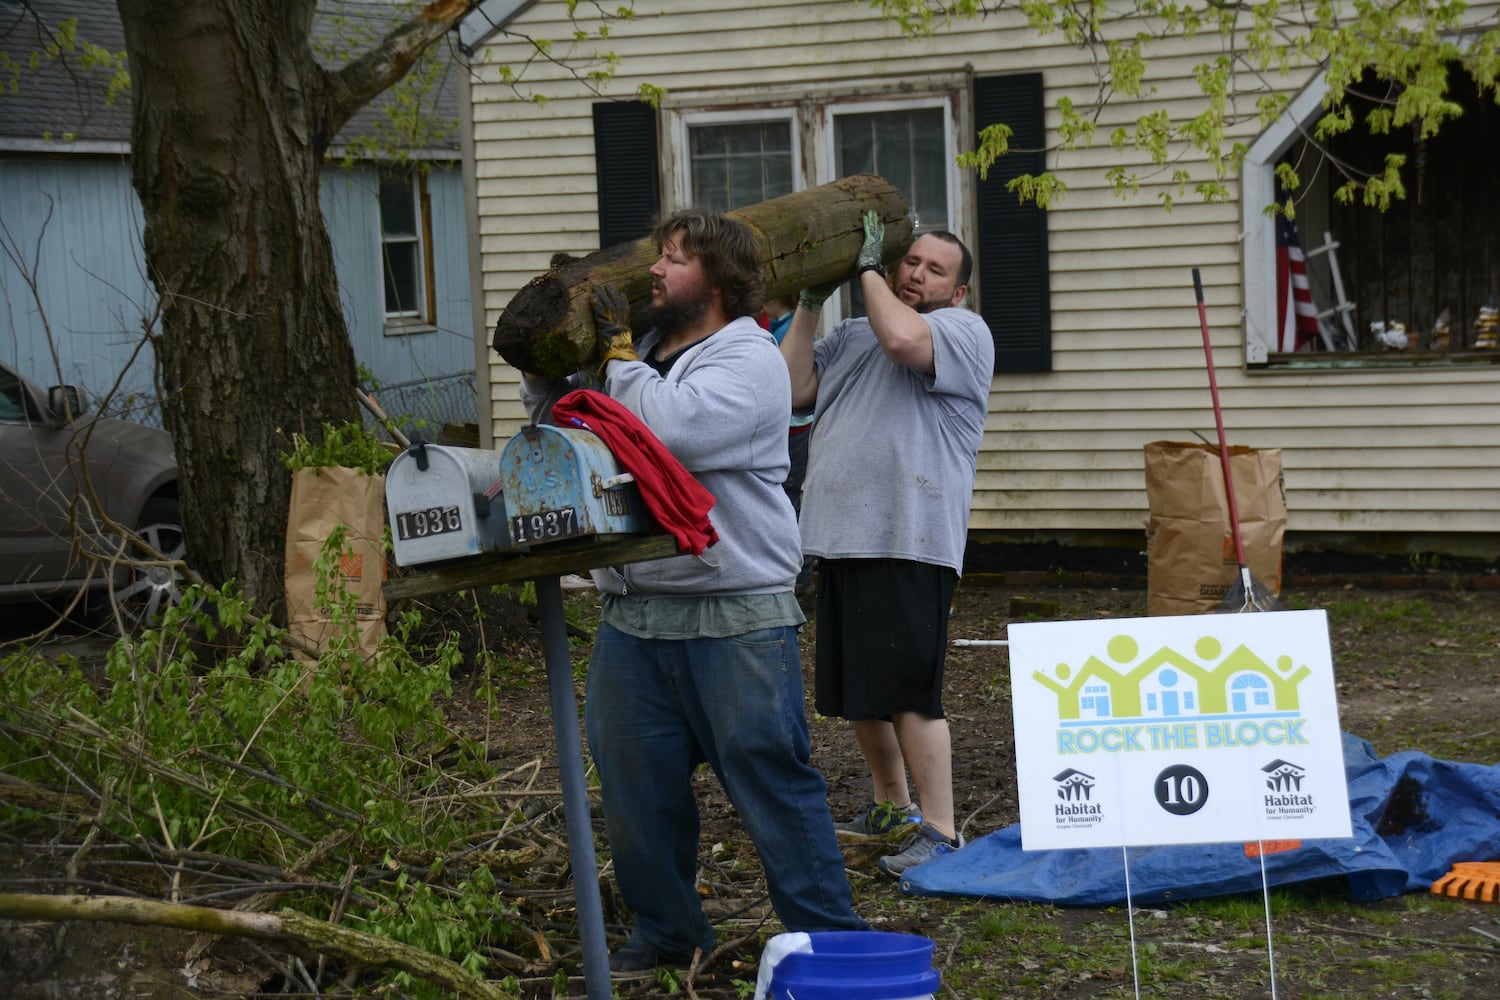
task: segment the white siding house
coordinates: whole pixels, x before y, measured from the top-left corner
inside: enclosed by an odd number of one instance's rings
[[[1290,545],[1316,542],[1389,551],[1450,551],[1493,558],[1500,550],[1500,352],[1464,341],[1486,295],[1500,292],[1500,257],[1488,264],[1489,290],[1467,286],[1456,299],[1452,342],[1444,350],[1277,350],[1271,167],[1301,140],[1300,127],[1319,110],[1321,79],[1311,70],[1271,79],[1294,101],[1289,114],[1266,128],[1251,118],[1230,131],[1250,152],[1226,202],[1205,203],[1191,188],[1213,174],[1201,155],[1181,147],[1160,167],[1132,145],[1114,149],[1104,137],[1157,107],[1201,105],[1193,70],[1221,49],[1216,32],[1154,45],[1150,93],[1136,101],[1116,97],[1104,107],[1092,147],[1058,151],[1058,101],[1090,104],[1098,86],[1089,52],[1027,27],[1012,11],[940,26],[932,37],[910,40],[868,4],[641,0],[595,49],[619,56],[617,75],[596,95],[556,65],[533,61],[516,87],[498,69],[527,62],[530,37],[570,38],[565,3],[490,1],[464,26],[471,57],[467,158],[477,259],[476,358],[490,394],[486,439],[503,442],[524,422],[513,370],[488,347],[488,333],[510,298],[560,250],[579,255],[640,234],[639,210],[608,186],[651,151],[657,210],[698,202],[728,208],[874,167],[902,188],[921,226],[947,226],[975,252],[977,306],[996,331],[998,361],[970,526],[976,538],[1039,540],[1118,537],[1139,545],[1147,516],[1142,447],[1151,441],[1214,439],[1213,416],[1191,270],[1201,268],[1214,356],[1230,443],[1283,450]],[[1067,195],[1043,214],[1028,216],[995,178],[1011,157],[1000,160],[987,182],[952,165],[986,123],[1026,117],[1029,81],[1037,83],[1034,103],[1044,161],[1067,184]],[[1309,199],[1301,219],[1309,249],[1332,226],[1348,273],[1357,247],[1338,232],[1342,217]],[[1350,325],[1398,319],[1425,331],[1432,315],[1387,316],[1355,297]],[[1105,171],[1118,165],[1140,176],[1139,192],[1123,200],[1110,188]],[[1494,196],[1463,208],[1500,233]],[[641,83],[666,89],[658,108],[632,103]],[[1497,4],[1473,4],[1470,21],[1495,29]],[[646,123],[628,143],[609,130],[633,114]],[[1366,273],[1350,287],[1362,295],[1388,279]],[[1320,285],[1330,278],[1324,256],[1313,267]],[[1180,168],[1190,177],[1184,192],[1172,176]],[[1496,253],[1494,239],[1473,253]]]

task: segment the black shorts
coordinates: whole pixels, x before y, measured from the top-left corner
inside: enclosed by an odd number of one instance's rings
[[[819,714],[853,720],[886,720],[895,712],[917,712],[932,718],[944,718],[941,693],[948,634],[947,622],[958,575],[952,568],[896,559],[823,559],[816,603],[815,706]]]

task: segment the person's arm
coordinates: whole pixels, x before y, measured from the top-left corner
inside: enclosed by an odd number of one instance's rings
[[[897,297],[886,280],[874,271],[866,271],[860,278],[868,318],[884,354],[893,362],[930,375],[935,373],[934,352],[931,329],[925,318]]]
[[[791,404],[794,409],[812,407],[816,402],[818,380],[814,358],[813,342],[823,299],[827,293],[817,289],[807,289],[801,294],[797,308],[780,344],[780,349],[788,367],[791,384]]]
[[[856,262],[856,272],[865,301],[867,316],[883,353],[893,362],[929,375],[936,373],[931,329],[925,318],[896,295],[881,268],[885,229],[874,211],[865,213],[864,222],[866,239]]]

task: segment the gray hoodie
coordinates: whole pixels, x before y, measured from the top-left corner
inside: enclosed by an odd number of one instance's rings
[[[789,375],[773,336],[748,317],[739,317],[680,355],[664,378],[643,361],[615,361],[607,368],[606,393],[637,416],[717,500],[709,515],[719,540],[699,557],[688,555],[627,565],[622,573],[594,573],[602,590],[639,596],[666,595],[726,596],[790,592],[802,560],[797,516],[782,486],[789,469],[786,429],[791,410]],[[561,386],[546,379],[523,379],[522,397],[532,420],[547,420]],[[654,330],[642,337],[637,349],[646,357],[661,338]]]

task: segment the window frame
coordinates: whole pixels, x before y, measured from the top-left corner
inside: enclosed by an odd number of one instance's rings
[[[952,94],[930,94],[907,99],[878,99],[848,100],[829,108],[828,123],[821,146],[820,173],[834,180],[837,156],[837,122],[839,118],[888,112],[933,109],[948,112],[944,116],[944,148],[942,161],[946,167],[946,222],[940,226],[927,228],[942,228],[958,234],[961,225],[958,194],[964,180],[957,164],[957,132],[961,126],[959,117],[963,110]]]
[[[1275,164],[1302,137],[1306,124],[1321,112],[1323,98],[1327,91],[1326,72],[1320,72],[1289,104],[1282,116],[1272,123],[1250,147],[1241,170],[1241,217],[1243,234],[1244,354],[1247,365],[1266,366],[1276,345],[1279,326],[1276,299],[1275,219],[1264,212],[1275,200]]]
[[[377,243],[376,256],[380,276],[379,303],[385,336],[401,336],[435,331],[437,327],[435,267],[432,240],[431,202],[424,171],[413,169],[403,174],[387,169],[379,174],[379,187],[400,182],[406,186],[412,196],[415,233],[389,237],[386,231],[383,200],[378,189],[376,200]],[[413,309],[390,313],[386,307],[387,295],[391,274],[388,268],[387,246],[394,243],[415,244],[417,302]]]
[[[802,133],[796,108],[789,105],[758,105],[734,110],[699,110],[683,109],[670,117],[670,136],[674,173],[672,189],[674,202],[679,205],[696,204],[692,186],[692,173],[690,132],[694,127],[732,124],[758,124],[785,120],[790,126],[790,134],[793,192],[801,191],[807,186],[802,149]]]
[[[944,161],[946,165],[946,227],[972,248],[976,231],[973,211],[961,208],[974,203],[972,183],[955,162],[960,138],[972,121],[971,77],[944,74],[901,83],[873,80],[796,95],[766,91],[735,96],[675,93],[661,103],[672,154],[663,158],[663,168],[670,173],[663,188],[671,192],[673,205],[692,205],[689,130],[692,126],[791,119],[795,192],[836,180],[835,118],[844,115],[924,108],[944,109]],[[848,286],[824,303],[823,322],[831,326],[848,316]],[[977,275],[971,280],[970,295],[976,294]]]

